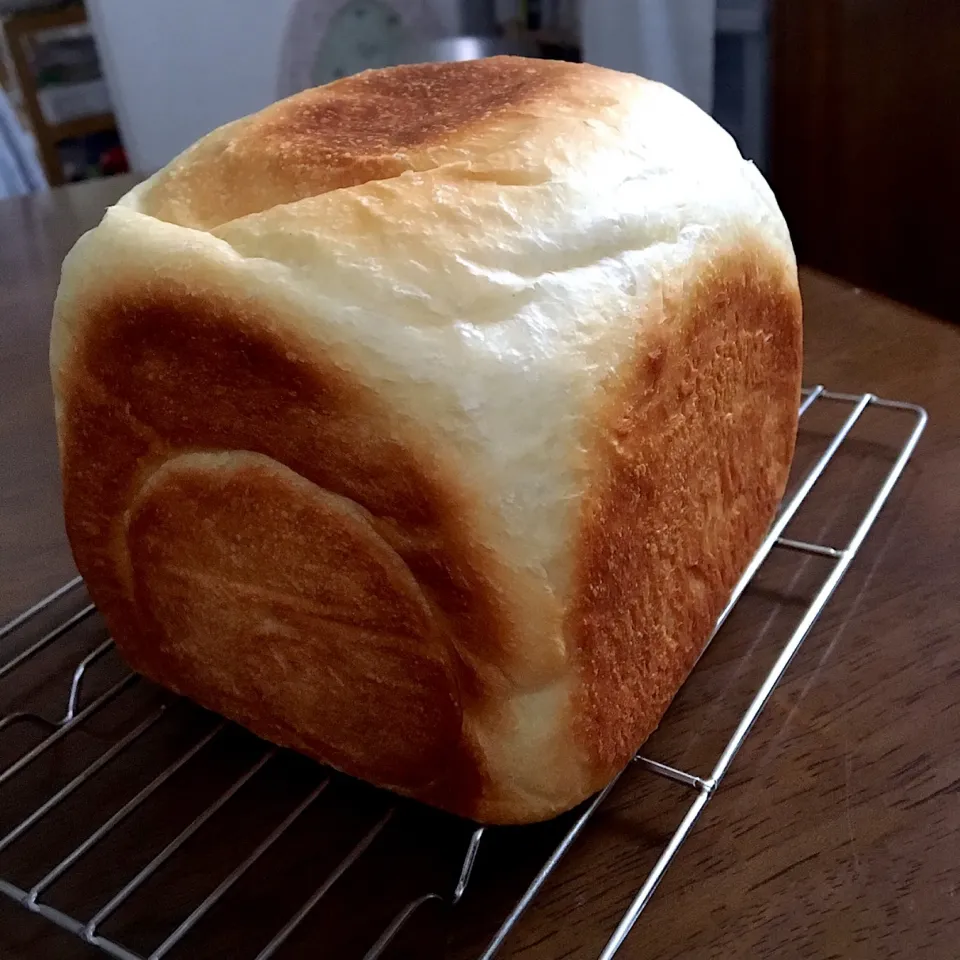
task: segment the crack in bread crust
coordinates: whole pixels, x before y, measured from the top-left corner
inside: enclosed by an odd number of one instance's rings
[[[370,71],[295,95],[254,115],[220,128],[160,174],[143,197],[143,212],[171,223],[211,230],[232,220],[280,205],[377,180],[393,179],[406,172],[431,169],[450,159],[470,159],[469,150],[457,157],[456,142],[476,128],[572,84],[576,78],[566,67],[550,62],[506,57],[466,62],[405,65],[386,71]]]

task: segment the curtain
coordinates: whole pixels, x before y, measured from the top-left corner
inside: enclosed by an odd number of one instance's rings
[[[0,87],[0,198],[25,194],[46,188],[47,182],[30,137],[22,127],[5,91]]]
[[[581,8],[584,59],[591,63],[641,75],[664,83],[678,90],[708,112],[713,111],[714,43],[716,19],[716,0],[586,0]]]

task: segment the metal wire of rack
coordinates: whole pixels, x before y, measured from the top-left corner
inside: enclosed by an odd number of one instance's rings
[[[692,797],[680,821],[597,959],[612,960],[641,915],[679,849],[721,783],[748,734],[783,675],[852,562],[915,449],[928,420],[926,412],[916,405],[874,397],[831,392],[817,386],[804,390],[801,417],[818,401],[849,406],[850,411],[820,456],[783,504],[765,539],[734,590],[710,638],[711,642],[768,556],[776,548],[820,557],[830,565],[828,574],[784,644],[710,772],[703,777],[637,753],[634,762],[646,770],[688,788]],[[282,751],[262,743],[255,758],[88,919],[82,920],[46,901],[44,894],[232,725],[217,720],[32,884],[0,876],[0,893],[117,960],[159,960],[177,952],[182,942],[326,793],[334,775],[321,770],[318,781],[229,872],[211,879],[211,888],[149,952],[139,952],[102,931],[109,919],[154,876]],[[845,546],[836,546],[788,538],[785,531],[868,407],[911,414],[915,423]],[[0,770],[0,810],[4,809],[4,790],[30,766],[141,681],[128,672],[85,703],[83,692],[91,670],[113,650],[109,637],[87,653],[73,669],[63,711],[53,721],[29,710],[16,710],[0,719],[0,747],[9,729],[22,726],[43,730],[43,738]],[[39,803],[0,838],[0,855],[55,815],[65,803],[136,746],[162,719],[176,701],[171,697],[152,707],[148,714]],[[388,804],[255,955],[255,960],[273,958],[322,900],[363,857],[395,816],[396,806]],[[433,902],[456,906],[465,897],[478,853],[491,828],[471,827],[452,890],[424,892],[404,903],[362,955],[364,960],[381,958],[422,907]],[[581,809],[478,958],[492,960],[560,862],[614,788],[619,776]],[[96,612],[92,604],[86,604],[0,664],[0,682],[26,668],[32,661],[62,643]],[[0,628],[0,642],[5,646],[24,635],[35,621],[83,587],[78,577]]]

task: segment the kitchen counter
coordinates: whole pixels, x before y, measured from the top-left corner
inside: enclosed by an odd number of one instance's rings
[[[960,935],[960,461],[960,330],[810,271],[803,272],[807,383],[915,402],[926,407],[931,419],[914,457],[852,567],[781,684],[620,955],[626,958],[837,958],[956,958]],[[62,529],[47,359],[49,320],[62,256],[133,181],[115,178],[0,204],[0,623],[74,575]],[[678,818],[684,789],[638,770],[628,772],[570,854],[500,956],[531,958],[594,958]],[[754,687],[789,632],[791,614],[801,611],[826,571],[818,557],[778,556],[705,657],[645,753],[701,773],[708,771]],[[830,541],[861,505],[876,462],[886,466],[910,424],[877,417],[830,470],[831,494],[810,505],[806,535]],[[451,956],[474,956],[483,929],[502,912],[510,885],[532,868],[542,827],[482,851],[477,892],[451,920]],[[100,955],[0,897],[0,955],[7,960],[63,960]],[[828,426],[805,418],[803,452]],[[7,826],[0,792],[0,834]]]

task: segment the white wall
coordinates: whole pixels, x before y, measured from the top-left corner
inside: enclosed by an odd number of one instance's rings
[[[199,137],[215,127],[264,106],[275,99],[277,60],[291,3],[284,0],[88,0],[86,4],[127,153],[133,168],[146,173],[157,169]]]
[[[123,140],[132,168],[145,174],[155,171],[204,134],[218,126],[266,106],[277,98],[279,61],[287,24],[298,0],[87,0],[86,4]],[[431,0],[446,28],[455,30],[460,14],[460,0]]]
[[[591,63],[641,75],[664,83],[676,89],[710,113],[713,101],[714,42],[717,0],[586,0],[581,5],[581,27],[584,60]]]

